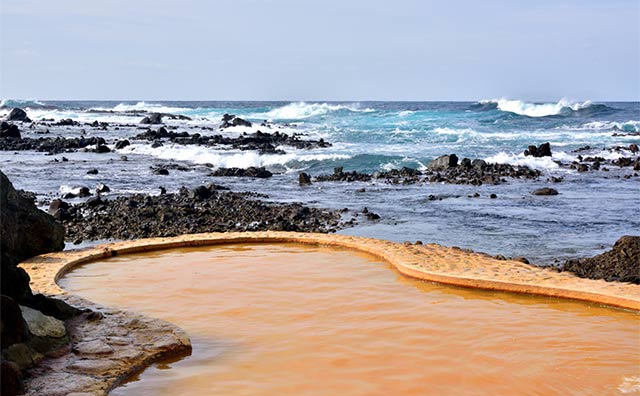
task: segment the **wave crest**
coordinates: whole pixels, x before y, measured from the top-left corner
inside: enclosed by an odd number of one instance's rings
[[[191,109],[180,107],[173,107],[161,104],[153,103],[149,103],[141,101],[134,104],[126,103],[121,103],[111,108],[93,108],[90,110],[103,111],[125,112],[138,111],[152,112],[165,113],[177,113],[187,111]]]
[[[0,102],[0,108],[39,108],[46,107],[46,104],[37,100],[29,100],[7,99],[2,99]]]
[[[376,110],[368,108],[361,108],[358,103],[350,104],[309,103],[303,102],[294,102],[284,106],[273,109],[265,113],[258,115],[255,118],[265,117],[272,120],[292,120],[303,119],[327,114],[333,112],[339,111],[362,112],[372,112]]]
[[[529,103],[519,100],[502,99],[483,100],[478,103],[481,109],[497,109],[502,111],[530,117],[542,117],[567,114],[584,110],[592,107],[603,108],[608,108],[603,105],[595,105],[589,100],[582,102],[573,102],[564,98],[555,103]]]

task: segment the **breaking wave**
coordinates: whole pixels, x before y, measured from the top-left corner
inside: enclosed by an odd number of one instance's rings
[[[267,118],[271,120],[292,120],[303,119],[311,117],[323,115],[338,111],[363,112],[374,112],[374,109],[366,108],[361,108],[359,104],[340,104],[318,103],[294,102],[282,107],[276,108],[261,114],[256,114],[254,118]]]
[[[503,99],[482,100],[473,107],[477,110],[490,110],[497,109],[506,112],[531,117],[543,117],[561,115],[568,115],[577,112],[583,112],[587,110],[591,112],[598,112],[604,110],[613,110],[603,104],[594,104],[589,100],[582,102],[573,102],[563,98],[556,103],[529,103],[519,100],[512,100],[501,98]]]
[[[111,108],[102,108],[104,107],[92,108],[91,110],[101,111],[128,112],[139,111],[165,113],[177,113],[187,111],[191,109],[180,107],[175,107],[164,105],[166,104],[149,103],[141,101],[134,104],[128,103],[121,103]]]
[[[351,155],[335,154],[327,154],[297,153],[293,152],[286,154],[260,154],[256,152],[249,151],[239,152],[232,152],[221,150],[213,150],[207,147],[196,146],[167,145],[160,147],[154,148],[149,145],[131,145],[119,151],[123,153],[133,153],[150,155],[158,158],[167,160],[188,161],[197,164],[210,164],[215,168],[235,168],[286,166],[291,163],[297,163],[338,159],[350,159]]]
[[[38,108],[47,107],[46,104],[37,100],[29,100],[7,99],[2,99],[0,102],[0,108],[13,108],[17,107],[22,108]]]

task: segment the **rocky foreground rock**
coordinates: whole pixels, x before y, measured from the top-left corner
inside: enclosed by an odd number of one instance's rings
[[[67,240],[74,241],[102,239],[130,239],[150,237],[162,237],[203,232],[254,231],[272,230],[327,233],[334,231],[341,227],[341,215],[340,211],[306,207],[298,203],[284,204],[269,203],[255,198],[265,198],[252,193],[237,193],[223,190],[218,186],[212,184],[191,189],[182,188],[179,192],[154,196],[139,194],[111,199],[93,197],[83,203],[71,206],[54,201],[53,216],[63,222],[67,231]]]
[[[37,209],[33,202],[16,190],[4,173],[0,171],[0,214],[1,312],[1,375],[2,395],[10,396],[23,393],[22,370],[30,367],[44,357],[68,345],[69,338],[62,320],[68,319],[82,312],[62,301],[38,294],[34,295],[29,284],[30,278],[25,271],[17,266],[21,261],[40,254],[62,250],[64,246],[64,228],[49,215]]]
[[[596,279],[603,279],[609,281],[631,282],[636,284],[640,284],[640,236],[623,236],[616,242],[611,250],[591,258],[575,259],[566,261],[563,266],[563,270],[572,272],[581,277]]]

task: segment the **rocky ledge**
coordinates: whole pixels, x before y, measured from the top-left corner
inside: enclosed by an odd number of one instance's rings
[[[439,157],[430,163],[425,171],[406,167],[383,172],[375,172],[371,174],[356,172],[345,172],[342,167],[335,168],[333,174],[327,175],[319,175],[314,180],[318,182],[332,181],[349,182],[360,181],[367,182],[373,180],[381,180],[391,184],[411,184],[427,182],[434,183],[469,184],[478,186],[485,184],[497,185],[506,182],[506,178],[525,179],[537,179],[542,175],[540,171],[523,166],[515,166],[504,164],[488,163],[480,159],[471,160],[465,157],[459,164],[456,154],[452,154]]]
[[[129,312],[102,307],[73,295],[58,296],[71,304],[90,307],[95,313],[76,316],[65,323],[70,341],[69,345],[46,357],[26,372],[24,384],[25,396],[67,396],[72,395],[103,396],[131,375],[145,368],[154,361],[174,357],[188,355],[191,350],[191,343],[186,333],[171,323]]]
[[[623,236],[616,242],[611,250],[591,258],[575,259],[569,260],[564,263],[562,269],[566,271],[570,271],[581,277],[595,279],[602,279],[609,281],[631,282],[636,284],[640,284],[640,236]]]
[[[228,146],[234,149],[243,150],[257,150],[263,153],[283,153],[285,152],[276,148],[280,146],[288,146],[300,149],[327,148],[332,145],[322,139],[318,140],[303,140],[298,134],[290,135],[277,131],[273,133],[268,133],[257,131],[254,133],[243,133],[237,137],[232,137],[220,135],[202,135],[198,133],[190,134],[187,132],[178,132],[168,131],[165,127],[161,127],[156,130],[151,129],[137,135],[132,139],[139,140],[153,141],[156,146],[161,145],[165,142],[186,145],[221,146]]]
[[[341,211],[305,207],[298,203],[271,203],[252,198],[266,198],[254,193],[238,193],[220,190],[220,186],[212,185],[200,186],[193,189],[182,188],[179,192],[154,196],[139,194],[111,199],[105,199],[99,196],[93,197],[82,203],[72,206],[60,200],[53,200],[50,209],[56,219],[62,221],[66,228],[66,240],[78,242],[84,240],[107,239],[130,239],[173,236],[192,233],[212,232],[275,230],[322,233],[333,232],[347,223],[341,223]]]

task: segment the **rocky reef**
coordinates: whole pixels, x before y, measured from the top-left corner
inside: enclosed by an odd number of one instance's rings
[[[52,202],[51,213],[66,226],[68,240],[75,241],[101,239],[131,239],[162,236],[162,237],[203,232],[253,231],[274,230],[327,233],[337,230],[341,225],[341,211],[307,207],[297,203],[284,204],[266,202],[256,198],[265,198],[254,193],[239,193],[226,191],[220,186],[212,184],[191,189],[183,188],[178,192],[154,196],[139,194],[111,199],[93,197],[82,203],[72,206],[58,200]]]

